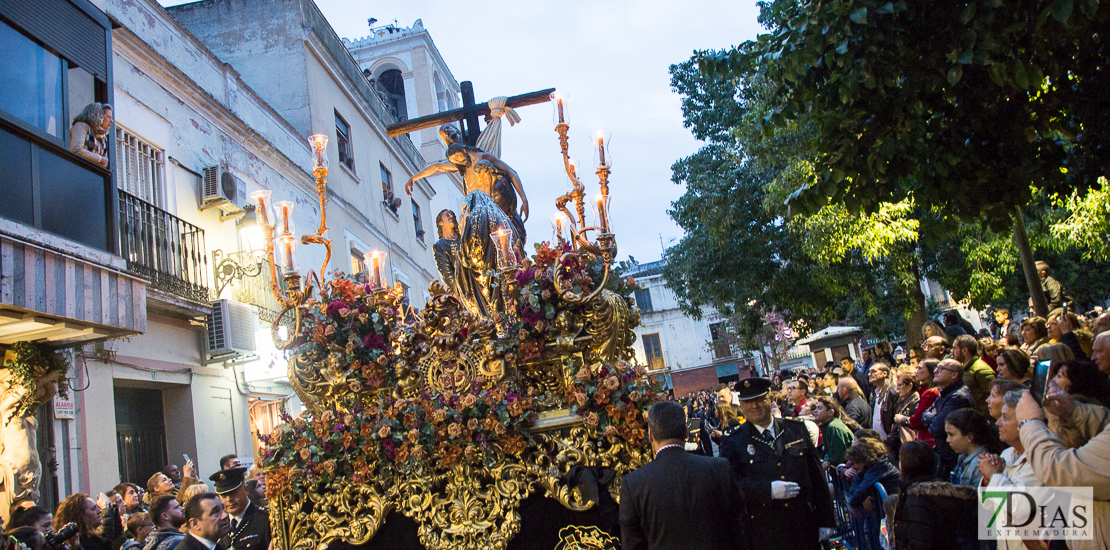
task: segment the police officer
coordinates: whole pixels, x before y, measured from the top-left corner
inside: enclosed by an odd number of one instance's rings
[[[259,506],[250,500],[248,494],[248,487],[244,480],[247,467],[235,467],[217,472],[208,478],[215,483],[215,492],[223,503],[225,509],[230,518],[230,532],[218,541],[221,546],[230,550],[267,550],[271,541],[270,519],[267,509]]]
[[[738,383],[736,393],[747,421],[720,442],[720,455],[729,460],[746,509],[743,519],[752,538],[753,547],[765,549],[807,550],[820,548],[820,528],[831,528],[836,526],[832,497],[814,445],[804,424],[796,420],[771,417],[770,381],[762,378],[749,378]]]

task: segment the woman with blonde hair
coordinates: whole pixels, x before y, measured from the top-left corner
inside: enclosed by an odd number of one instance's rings
[[[1074,353],[1066,344],[1047,344],[1040,347],[1031,356],[1032,371],[1036,370],[1036,364],[1045,361],[1051,361],[1049,372],[1049,380],[1055,375],[1061,364],[1075,359]]]
[[[109,163],[108,154],[108,134],[113,122],[113,115],[112,108],[107,104],[93,102],[85,106],[79,115],[75,118],[70,130],[70,151],[107,169]]]

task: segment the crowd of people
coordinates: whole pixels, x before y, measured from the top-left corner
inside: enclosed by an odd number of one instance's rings
[[[771,379],[749,378],[656,405],[671,411],[649,412],[649,438],[657,452],[672,448],[702,457],[680,468],[674,455],[668,458],[670,472],[699,465],[710,471],[726,459],[733,474],[726,502],[732,511],[734,538],[682,548],[818,548],[820,541],[837,535],[833,502],[825,498],[832,486],[843,488],[843,501],[835,504],[857,515],[885,512],[891,548],[981,548],[1110,548],[1110,408],[1110,313],[1080,317],[1060,307],[1046,318],[1031,316],[1016,323],[1003,308],[995,311],[991,329],[977,332],[954,313],[924,326],[921,345],[898,353],[885,341],[863,351],[859,360],[847,356],[816,369],[777,373]],[[988,487],[1039,487],[1093,487],[1092,540],[980,541],[977,532],[978,489]],[[632,506],[621,500],[622,532],[627,548],[667,548],[658,526],[644,520],[644,509],[687,506],[681,490],[670,496],[643,489],[653,476],[629,474],[625,482]],[[681,414],[682,437],[665,420],[676,408]],[[877,485],[889,496],[881,501]]]
[[[131,483],[123,482],[94,498],[84,493],[71,494],[61,501],[53,512],[31,501],[23,500],[12,504],[4,528],[9,537],[0,538],[0,550],[267,550],[270,545],[270,525],[265,496],[265,474],[256,467],[244,468],[235,455],[226,455],[220,459],[220,470],[209,476],[212,486],[196,478],[194,464],[189,459],[181,468],[171,463],[151,476],[144,487]]]

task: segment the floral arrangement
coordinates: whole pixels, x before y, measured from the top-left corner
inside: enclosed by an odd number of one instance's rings
[[[516,274],[515,279],[521,295],[518,304],[518,316],[522,324],[519,333],[521,359],[527,361],[540,355],[545,337],[554,332],[554,319],[558,311],[571,310],[577,307],[560,299],[553,277],[552,266],[560,262],[557,268],[562,270],[564,281],[570,283],[570,290],[580,295],[592,292],[597,282],[602,280],[604,267],[598,259],[588,255],[574,255],[561,259],[563,255],[573,251],[569,243],[561,242],[554,249],[547,241],[535,244],[536,252],[532,260],[526,260]],[[631,277],[621,279],[619,268],[614,267],[606,288],[623,296],[628,296],[638,288]]]
[[[646,419],[648,408],[663,397],[662,385],[647,376],[643,366],[634,366],[622,360],[611,364],[607,363],[594,368],[580,367],[574,377],[572,383],[566,390],[565,400],[571,404],[571,412],[583,418],[587,428],[610,438],[618,438],[628,441],[644,441],[646,437]]]
[[[505,453],[518,454],[530,443],[527,427],[533,422],[536,409],[534,400],[502,384],[486,390],[481,389],[482,381],[476,380],[470,391],[460,395],[434,396],[429,392],[415,399],[396,398],[389,392],[378,392],[370,402],[346,412],[332,409],[310,418],[282,417],[285,422],[262,440],[266,445],[263,460],[268,471],[267,493],[273,497],[291,487],[297,492],[306,483],[326,483],[339,479],[362,483],[372,480],[386,481],[421,470],[449,469],[460,463],[489,464],[494,458],[493,445]]]
[[[328,376],[342,376],[351,390],[342,406],[294,418],[286,414],[272,433],[263,436],[262,466],[267,470],[267,495],[273,498],[291,489],[295,494],[319,489],[321,484],[383,482],[408,478],[415,474],[449,470],[459,464],[490,465],[504,455],[518,455],[536,443],[530,430],[543,407],[541,399],[507,380],[492,386],[479,376],[467,390],[441,395],[427,391],[416,397],[404,398],[394,394],[406,365],[394,345],[405,337],[404,319],[395,302],[376,295],[361,276],[336,275],[328,284],[320,302],[310,301],[294,352],[334,360],[340,372],[329,372]],[[621,361],[580,368],[564,397],[594,435],[642,443],[646,434],[646,410],[659,398],[659,388],[644,374],[644,369]],[[490,343],[506,361],[528,361],[540,356],[545,337],[555,330],[553,321],[559,312],[576,307],[558,298],[550,269],[570,247],[565,244],[555,248],[543,242],[515,275],[521,294],[517,305],[519,321]],[[568,256],[561,267],[576,293],[588,293],[602,277],[600,262]],[[628,296],[635,284],[612,276],[607,287]],[[431,342],[432,346],[454,349],[460,342]],[[457,337],[477,338],[462,331]]]

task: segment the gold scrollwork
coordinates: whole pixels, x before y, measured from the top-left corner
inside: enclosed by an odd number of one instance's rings
[[[554,550],[616,550],[620,547],[618,538],[606,533],[596,526],[578,526],[570,525],[561,529],[559,533],[560,542],[556,546]]]

